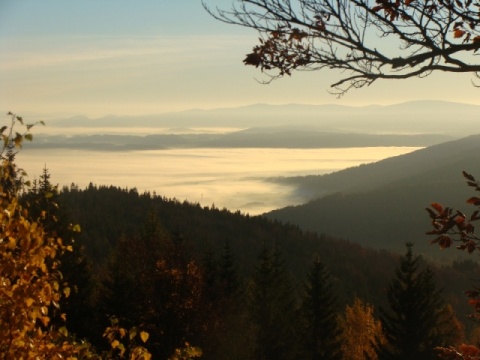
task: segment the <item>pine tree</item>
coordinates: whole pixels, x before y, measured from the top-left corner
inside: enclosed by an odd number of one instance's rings
[[[400,259],[400,263],[395,272],[395,277],[391,282],[388,289],[388,300],[391,311],[387,312],[383,310],[382,322],[387,340],[387,344],[379,347],[379,360],[385,360],[389,359],[402,360],[406,359],[413,360],[426,360],[439,358],[435,347],[448,345],[449,341],[446,334],[445,313],[445,306],[440,291],[436,287],[432,271],[428,269],[420,270],[419,257],[414,257],[412,249],[413,243],[407,243],[407,254]]]
[[[79,225],[73,226],[69,215],[61,203],[57,185],[52,185],[50,172],[45,164],[38,181],[34,182],[34,187],[23,196],[23,202],[27,204],[30,218],[41,222],[45,230],[51,232],[53,236],[62,238],[63,244],[69,247],[70,251],[65,252],[59,256],[60,262],[60,269],[65,283],[69,285],[70,291],[70,296],[61,300],[61,310],[66,313],[66,323],[70,332],[74,333],[80,338],[88,337],[94,330],[103,331],[98,326],[98,322],[94,315],[92,271],[85,255],[84,247],[75,240],[76,234],[80,229]],[[52,324],[58,327],[64,325],[65,321],[60,318],[60,314],[54,306],[51,310],[52,316]],[[84,315],[88,313],[88,318]]]
[[[283,261],[278,250],[272,252],[264,245],[259,256],[259,261],[255,269],[249,289],[250,316],[256,328],[256,359],[267,360],[278,360],[297,359],[297,329],[296,302],[293,296],[294,292],[292,287]]]
[[[302,306],[302,311],[305,322],[305,340],[306,358],[314,360],[334,360],[341,359],[341,333],[338,322],[337,305],[330,280],[330,276],[322,262],[316,257],[312,268],[308,276],[305,288],[305,293]]]
[[[220,274],[219,274],[221,286],[225,297],[231,297],[238,293],[240,289],[240,282],[236,266],[234,254],[232,252],[230,245],[228,241],[226,241],[220,261]]]

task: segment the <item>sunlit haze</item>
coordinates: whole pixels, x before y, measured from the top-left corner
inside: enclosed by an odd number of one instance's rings
[[[397,129],[396,123],[404,124],[391,117],[382,127],[374,122],[385,118],[382,112],[375,118],[369,113],[360,120],[356,109],[347,116],[352,122],[338,129],[327,124],[337,122],[327,113],[310,108],[303,114],[292,107],[289,114],[263,116],[259,106],[250,107],[235,119],[228,110],[217,112],[217,118],[231,121],[208,126],[198,123],[161,125],[142,127],[139,115],[168,114],[161,119],[178,119],[169,113],[197,109],[224,109],[255,104],[294,104],[367,106],[396,104],[413,100],[446,100],[480,105],[480,99],[469,75],[434,74],[427,79],[415,79],[394,82],[380,81],[366,88],[352,91],[339,100],[328,92],[330,85],[342,75],[333,71],[297,73],[266,85],[259,83],[267,78],[256,68],[244,66],[242,61],[257,43],[258,35],[255,31],[219,22],[207,13],[199,0],[149,1],[104,0],[100,1],[27,0],[21,1],[0,0],[0,112],[12,111],[28,120],[67,119],[71,124],[57,127],[47,120],[47,127],[35,129],[34,134],[79,136],[113,134],[149,135],[173,131],[178,134],[233,132],[253,126],[265,126],[254,120],[254,125],[243,126],[238,121],[255,116],[276,126],[283,115],[283,126],[309,113],[310,119],[323,118],[331,131],[419,133],[430,132],[432,125],[426,124],[427,130],[418,128]],[[321,143],[310,149],[250,149],[245,144],[229,149],[229,143],[222,149],[163,149],[153,153],[134,151],[124,153],[103,151],[83,152],[75,149],[22,151],[18,159],[31,177],[36,177],[47,165],[54,181],[62,186],[74,182],[82,187],[89,183],[135,187],[175,198],[257,213],[309,200],[307,196],[285,186],[269,182],[268,177],[320,174],[409,152],[415,148],[399,146],[357,149],[321,149]],[[109,117],[111,125],[90,127],[75,124],[76,119],[88,121],[93,118]],[[177,117],[184,120],[197,112],[192,111]],[[405,124],[417,124],[416,113]],[[203,119],[212,120],[213,112],[207,112]],[[215,1],[223,6],[229,6],[229,1]],[[364,130],[369,118],[371,130]],[[443,133],[452,134],[451,128],[445,128]],[[138,127],[133,132],[131,123]]]
[[[60,0],[22,1],[0,0],[0,111],[12,111],[27,116],[59,116],[80,114],[97,117],[113,114],[119,115],[151,114],[198,108],[205,109],[261,103],[278,104],[288,103],[319,104],[332,103],[346,105],[390,104],[411,100],[427,99],[455,101],[480,104],[480,100],[469,75],[434,74],[429,79],[415,79],[398,82],[378,82],[368,88],[352,91],[340,100],[328,93],[329,85],[340,75],[333,71],[298,73],[267,85],[260,85],[256,79],[265,79],[258,69],[244,66],[242,60],[256,43],[258,36],[255,31],[225,24],[212,19],[202,7],[201,2],[192,0],[135,2],[118,0],[64,2]]]

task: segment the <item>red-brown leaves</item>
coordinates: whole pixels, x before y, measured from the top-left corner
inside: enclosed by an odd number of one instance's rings
[[[260,39],[260,45],[254,47],[253,52],[246,55],[246,57],[243,61],[245,65],[251,65],[256,67],[260,67],[262,71],[266,70],[277,69],[280,73],[276,76],[291,75],[291,71],[299,67],[306,66],[310,63],[311,59],[310,46],[303,41],[310,36],[308,33],[300,29],[289,26],[285,26],[269,33],[266,39]],[[325,29],[325,23],[323,21],[318,23],[323,25],[323,32]]]
[[[472,197],[467,200],[467,203],[475,205],[475,206],[479,206],[480,204],[480,198],[476,197]]]
[[[442,213],[443,212],[443,208],[441,204],[434,202],[432,204],[431,202],[431,207],[433,207],[438,213]]]
[[[464,36],[466,32],[464,30],[457,28],[458,29],[454,29],[454,38],[460,38]]]
[[[480,219],[480,209],[476,210],[468,217],[458,210],[454,210],[448,207],[444,207],[436,202],[432,202],[430,208],[426,209],[432,221],[433,230],[426,233],[437,236],[430,243],[438,243],[442,249],[450,247],[455,240],[462,243],[456,247],[460,250],[465,250],[472,254],[480,245],[480,240],[475,233],[475,227],[472,222]],[[468,186],[474,187],[476,191],[480,191],[480,185],[472,175],[465,172],[461,172],[467,181]],[[470,197],[466,202],[475,206],[480,206],[480,197]]]
[[[243,61],[245,65],[252,65],[256,67],[260,66],[262,62],[262,58],[260,54],[259,53],[254,51],[253,53],[247,54],[246,58]]]

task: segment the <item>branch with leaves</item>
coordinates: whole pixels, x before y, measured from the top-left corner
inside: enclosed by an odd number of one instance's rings
[[[430,243],[437,244],[442,248],[449,248],[455,243],[459,243],[457,249],[468,252],[470,254],[480,249],[480,238],[475,232],[475,227],[474,223],[480,219],[480,197],[473,196],[466,200],[467,203],[478,208],[469,216],[458,210],[448,207],[444,207],[440,204],[435,202],[431,204],[431,208],[426,209],[432,221],[432,228],[427,234],[436,236]],[[463,344],[458,349],[453,347],[447,348],[438,348],[441,352],[441,358],[448,360],[471,360],[480,358],[480,349],[476,346]],[[476,320],[480,320],[480,288],[475,288],[465,292],[469,300],[469,304],[473,306],[475,312],[469,316]],[[464,171],[463,175],[466,180],[468,186],[472,187],[475,191],[480,191],[480,182],[476,180],[474,176]]]
[[[259,44],[244,59],[245,64],[260,68],[268,77],[267,83],[285,75],[291,75],[294,70],[308,71],[326,69],[339,69],[346,75],[331,85],[334,89],[332,93],[340,96],[352,88],[360,88],[379,79],[405,79],[418,76],[423,77],[435,71],[471,73],[477,76],[480,71],[480,62],[476,61],[476,52],[480,47],[480,32],[477,28],[480,21],[478,3],[468,0],[434,0],[430,1],[406,0],[352,0],[236,0],[230,9],[210,8],[205,0],[202,5],[215,18],[226,23],[256,29],[260,34]]]

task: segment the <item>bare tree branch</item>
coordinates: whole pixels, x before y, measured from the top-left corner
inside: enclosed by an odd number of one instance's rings
[[[480,22],[479,0],[285,0],[233,0],[231,9],[209,8],[207,0],[203,0],[204,7],[214,18],[229,24],[234,24],[258,30],[261,36],[260,41],[246,57],[243,63],[258,67],[270,77],[268,82],[285,75],[291,75],[293,70],[302,71],[320,70],[326,68],[343,70],[346,76],[333,84],[334,94],[340,96],[350,89],[369,85],[379,79],[405,79],[418,76],[424,77],[435,71],[472,73],[476,77],[480,72],[480,63],[476,57],[480,44],[480,32],[477,28]]]

